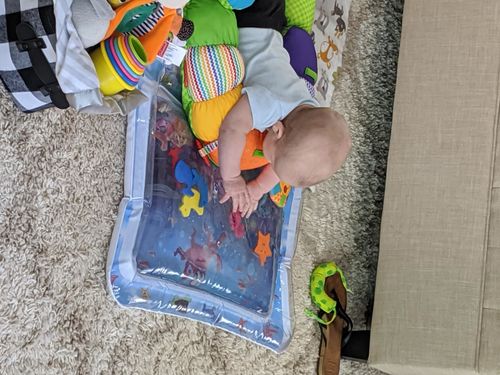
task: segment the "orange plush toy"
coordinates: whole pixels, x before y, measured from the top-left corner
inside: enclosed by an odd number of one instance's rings
[[[175,35],[179,35],[179,39],[188,39],[192,32],[192,23],[183,20],[176,10],[164,7],[158,1],[144,0],[131,0],[115,9],[116,15],[110,23],[105,36],[105,39],[109,38],[114,32],[131,33],[139,38],[146,52],[148,64],[153,62],[170,32]]]
[[[263,141],[267,132],[261,132],[257,130],[252,130],[247,134],[245,147],[242,154],[240,165],[240,170],[249,170],[259,168],[269,164],[269,163],[263,154]],[[219,165],[218,146],[218,141],[206,142],[198,140],[199,149],[198,152],[204,158],[208,158],[213,163],[218,166]]]

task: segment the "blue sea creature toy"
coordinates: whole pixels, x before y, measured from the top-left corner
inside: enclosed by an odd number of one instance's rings
[[[195,168],[191,168],[185,161],[179,160],[175,167],[175,177],[178,182],[185,185],[181,191],[183,195],[190,197],[194,195],[192,189],[195,185],[200,194],[199,207],[205,207],[208,202],[208,187],[202,175]]]

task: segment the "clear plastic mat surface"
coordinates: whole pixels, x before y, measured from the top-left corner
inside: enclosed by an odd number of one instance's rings
[[[296,229],[300,206],[301,190],[292,190],[284,209],[279,208],[266,196],[261,200],[258,210],[247,220],[231,213],[230,204],[221,205],[218,201],[222,195],[222,186],[218,169],[208,164],[199,156],[180,104],[180,87],[178,67],[155,64],[148,71],[149,83],[153,89],[158,76],[162,76],[159,87],[149,101],[130,114],[128,121],[125,182],[125,195],[121,203],[108,258],[108,286],[117,303],[126,308],[138,308],[197,320],[231,332],[278,352],[285,350],[291,338],[293,309],[291,299],[290,266],[295,246]]]

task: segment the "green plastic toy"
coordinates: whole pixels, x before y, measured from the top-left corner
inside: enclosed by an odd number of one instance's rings
[[[315,305],[320,309],[328,314],[333,313],[332,318],[328,321],[323,320],[312,311],[308,309],[305,309],[306,315],[316,320],[321,324],[328,325],[334,321],[337,315],[337,302],[329,296],[327,294],[324,289],[326,278],[339,273],[343,285],[347,292],[349,291],[346,280],[342,271],[334,262],[329,262],[318,265],[311,274],[310,283],[310,295]]]
[[[155,10],[157,5],[154,3],[149,4],[145,4],[132,9],[124,15],[122,20],[117,27],[116,30],[123,33],[126,33],[131,31],[135,28],[143,23]]]

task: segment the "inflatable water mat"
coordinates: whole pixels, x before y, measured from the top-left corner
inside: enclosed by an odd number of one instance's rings
[[[257,211],[248,219],[232,213],[230,203],[221,205],[222,185],[218,169],[200,157],[180,103],[180,79],[178,67],[167,66],[156,94],[130,114],[128,119],[124,194],[110,247],[107,271],[107,279],[110,292],[119,305],[126,308],[135,308],[192,319],[223,329],[280,353],[287,347],[292,335],[291,262],[296,242],[296,231],[300,208],[301,191],[293,188],[283,209],[279,208],[267,195],[261,199]],[[251,178],[258,171],[249,171],[246,178]],[[158,69],[155,62],[150,70]]]

